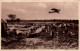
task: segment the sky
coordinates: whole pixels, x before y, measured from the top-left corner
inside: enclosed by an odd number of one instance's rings
[[[11,14],[17,15],[16,16],[16,18],[18,18],[26,20],[36,20],[34,19],[41,20],[49,19],[47,20],[52,19],[78,19],[79,15],[78,14],[78,3],[76,2],[3,2],[1,6],[2,7],[1,14],[2,12],[1,16],[2,14],[2,19],[9,19],[8,15]],[[60,9],[60,13],[59,14],[57,13],[52,13],[50,14],[47,12],[51,11],[52,8]]]

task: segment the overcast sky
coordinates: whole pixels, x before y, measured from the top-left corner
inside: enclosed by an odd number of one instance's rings
[[[74,2],[10,2],[12,3],[8,2],[4,2],[3,4],[2,2],[2,18],[4,19],[8,19],[8,16],[6,16],[10,14],[14,14],[18,17],[17,18],[28,20],[40,19],[38,20],[43,19],[43,20],[46,19],[78,19],[78,3]],[[48,12],[52,10],[49,10],[53,8],[55,8],[60,9],[60,13],[59,14],[57,13],[53,13],[49,14]]]

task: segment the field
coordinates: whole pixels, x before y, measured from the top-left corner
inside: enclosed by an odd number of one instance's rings
[[[29,26],[33,26],[35,30],[34,30],[30,33],[28,34],[31,35],[27,37],[26,35],[25,37],[25,34],[18,35],[14,35],[14,33],[9,34],[11,33],[9,33],[7,37],[1,37],[1,49],[78,49],[78,30],[79,32],[78,27],[79,29],[78,24],[74,23],[42,23],[44,24],[40,23],[39,24],[35,23],[32,23],[35,25],[30,25]],[[43,27],[41,26],[45,26],[45,28],[43,28],[40,32],[37,33],[40,35],[36,36],[38,35],[34,36],[34,33],[33,35],[31,34],[35,32],[34,31],[38,30],[39,31],[39,28]],[[52,38],[51,31],[55,32],[54,33],[54,35]],[[27,25],[25,25],[27,26],[29,25]],[[37,29],[36,27],[37,25]]]

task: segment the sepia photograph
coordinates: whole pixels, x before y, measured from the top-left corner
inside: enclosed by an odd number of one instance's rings
[[[1,49],[5,50],[6,49],[54,49],[52,50],[57,49],[71,49],[69,50],[75,49],[79,49],[79,3],[77,2],[2,2],[1,5]]]

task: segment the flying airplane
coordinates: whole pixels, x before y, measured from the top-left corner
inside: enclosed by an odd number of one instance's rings
[[[60,9],[52,8],[50,12],[48,13],[59,13]]]

